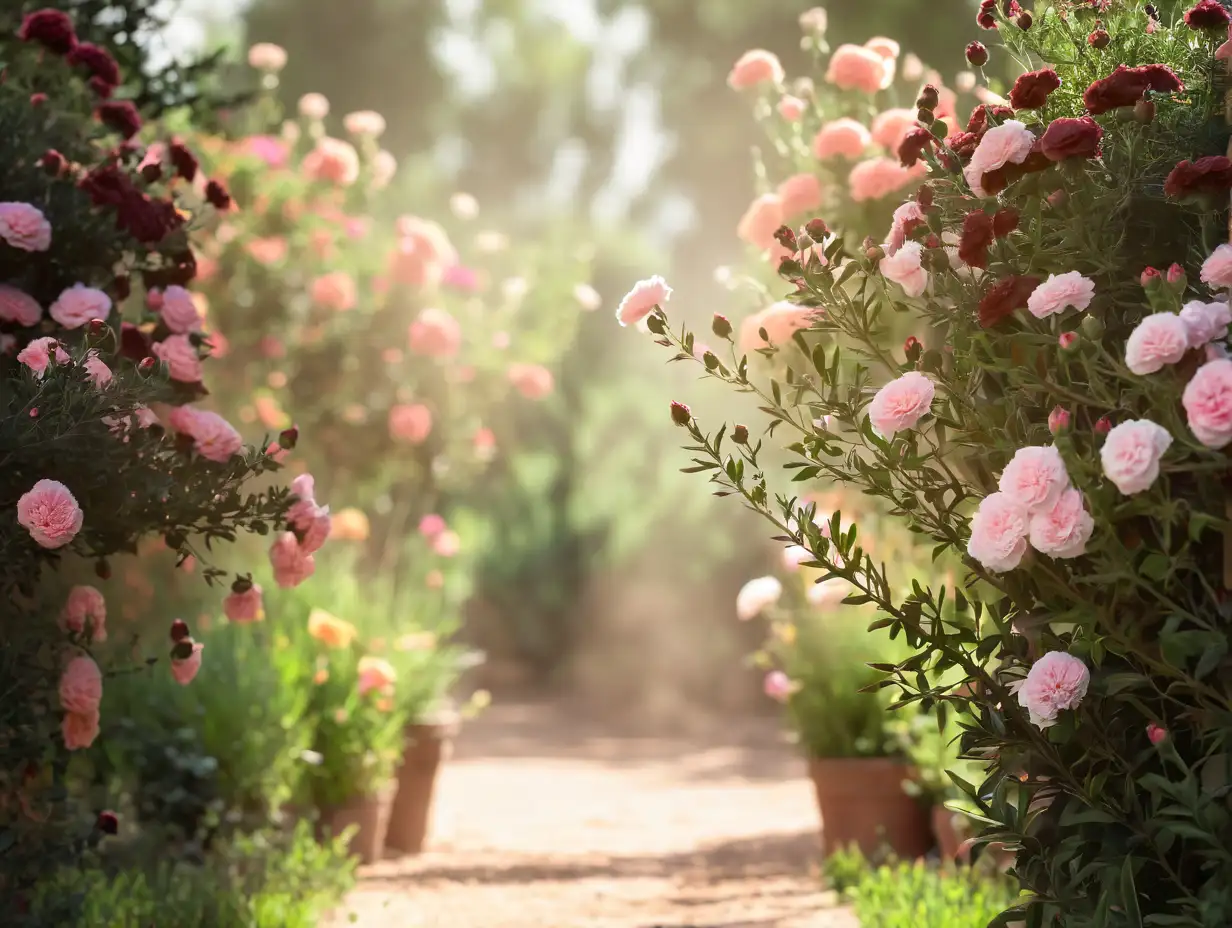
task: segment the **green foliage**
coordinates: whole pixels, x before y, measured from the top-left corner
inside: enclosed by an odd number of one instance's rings
[[[866,878],[871,871],[872,866],[861,850],[858,844],[854,842],[848,846],[838,848],[824,858],[823,869],[826,885],[840,894],[846,894]]]
[[[918,861],[892,863],[867,871],[849,891],[853,908],[862,928],[984,928],[1015,900],[1016,894],[1005,879],[994,881],[968,868],[943,868],[939,870]]]
[[[983,780],[985,764],[960,758],[960,741],[964,728],[959,722],[958,709],[948,706],[943,725],[939,725],[937,716],[931,713],[915,713],[905,710],[895,714],[888,726],[891,737],[916,771],[916,778],[904,785],[908,793],[922,795],[935,805],[952,802],[962,805],[966,804],[966,794],[954,784],[951,774],[969,783],[979,784]]]

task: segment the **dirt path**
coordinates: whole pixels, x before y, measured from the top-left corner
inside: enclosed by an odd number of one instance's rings
[[[602,724],[580,721],[553,703],[497,705],[465,729],[439,784],[434,839],[422,856],[386,860],[361,870],[361,883],[332,924],[379,928],[854,928],[854,920],[820,889],[817,873],[817,812],[801,763],[779,739],[773,721],[750,720],[724,724],[723,729],[688,737],[633,738]]]

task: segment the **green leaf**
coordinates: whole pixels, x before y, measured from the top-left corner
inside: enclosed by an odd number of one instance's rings
[[[1134,877],[1134,855],[1126,855],[1121,871],[1121,881],[1122,904],[1126,918],[1126,923],[1132,928],[1142,928],[1142,919]]]

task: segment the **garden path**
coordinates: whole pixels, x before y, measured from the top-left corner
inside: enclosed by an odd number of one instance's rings
[[[361,870],[359,884],[329,927],[402,928],[856,928],[855,920],[821,889],[817,873],[817,815],[811,786],[790,747],[782,742],[773,719],[731,719],[686,736],[633,736],[613,724],[582,718],[563,700],[495,703],[481,718],[466,725],[439,782],[435,824],[428,851],[417,857],[390,858]]]

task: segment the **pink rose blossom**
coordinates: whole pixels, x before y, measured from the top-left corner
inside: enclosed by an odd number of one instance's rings
[[[788,178],[778,185],[776,193],[780,200],[784,218],[790,218],[815,211],[820,208],[822,201],[822,188],[819,179],[812,173],[799,173]]]
[[[858,202],[883,199],[901,190],[927,173],[927,166],[923,161],[910,168],[904,167],[897,158],[873,157],[854,166],[848,176],[848,183],[852,200]]]
[[[1134,374],[1141,375],[1155,373],[1165,366],[1179,362],[1190,346],[1190,334],[1182,319],[1174,313],[1163,312],[1147,316],[1141,321],[1128,338],[1126,345],[1126,365]]]
[[[512,364],[508,371],[508,377],[511,384],[525,397],[532,400],[542,399],[552,392],[554,385],[554,379],[551,371],[541,365],[529,364]]]
[[[1146,732],[1148,739],[1152,745],[1158,745],[1167,738],[1168,733],[1165,728],[1156,723],[1152,722],[1146,726]]]
[[[68,662],[61,675],[58,690],[60,705],[66,712],[87,715],[98,711],[103,689],[101,671],[93,659],[86,655],[79,655]]]
[[[54,337],[42,337],[31,341],[22,351],[17,354],[17,360],[27,366],[35,375],[37,379],[42,379],[54,353],[56,362],[63,365],[70,362],[71,358]]]
[[[982,500],[970,523],[970,537],[966,553],[989,571],[1000,573],[1016,568],[1028,550],[1029,517],[1024,507],[1005,493],[995,492]]]
[[[197,351],[187,335],[169,335],[163,341],[154,343],[151,347],[152,354],[168,365],[169,377],[174,380],[187,383],[200,383],[203,374],[201,362]]]
[[[735,90],[745,89],[765,83],[780,84],[784,78],[784,70],[778,58],[773,53],[759,49],[754,49],[745,52],[737,61],[729,73],[727,80],[728,86]]]
[[[1065,652],[1053,651],[1044,655],[1032,665],[1017,694],[1020,705],[1028,711],[1031,723],[1042,729],[1054,725],[1059,711],[1077,708],[1086,694],[1089,683],[1089,672],[1083,661]]]
[[[763,688],[766,696],[778,702],[783,703],[787,702],[790,698],[799,688],[798,684],[794,683],[783,671],[775,670],[767,673],[764,679]]]
[[[17,505],[18,522],[26,529],[37,544],[44,548],[53,549],[69,544],[80,530],[83,523],[83,514],[74,497],[65,485],[55,480],[41,479],[28,491],[19,498]]]
[[[113,378],[112,370],[101,359],[96,351],[90,350],[82,365],[94,386],[99,389],[105,388]]]
[[[1050,508],[1038,510],[1030,519],[1029,541],[1037,551],[1055,558],[1062,559],[1078,557],[1085,553],[1086,546],[1094,530],[1094,520],[1086,510],[1081,492],[1073,488],[1066,488]]]
[[[897,153],[900,144],[908,132],[917,126],[916,110],[897,108],[883,111],[873,121],[871,132],[873,140],[893,153]]]
[[[197,409],[188,405],[174,408],[168,415],[168,424],[175,430],[191,437],[194,442],[194,450],[205,459],[224,464],[243,449],[243,440],[237,430],[222,416],[212,411]]]
[[[1021,447],[1005,468],[999,480],[999,491],[1019,505],[1030,515],[1051,509],[1069,484],[1069,477],[1063,460],[1056,446]]]
[[[38,324],[42,318],[42,309],[36,300],[24,292],[14,287],[6,285],[0,285],[0,321],[14,323],[23,327],[30,327]]]
[[[390,408],[388,419],[389,434],[395,441],[413,444],[419,444],[426,440],[432,429],[433,422],[431,410],[423,404],[398,404]]]
[[[434,538],[446,530],[447,526],[443,517],[438,514],[430,513],[423,516],[420,521],[418,528],[419,533],[424,537],[430,539]]]
[[[914,298],[922,295],[929,284],[929,275],[922,265],[923,249],[919,242],[905,242],[894,254],[883,257],[879,263],[879,270],[886,279],[899,285],[908,296]]]
[[[794,332],[809,328],[817,312],[818,308],[801,306],[784,301],[779,301],[743,320],[738,337],[738,343],[741,350],[747,353],[773,345],[781,347],[789,344]],[[770,342],[762,340],[760,332],[764,328]]]
[[[239,624],[245,624],[263,620],[264,616],[262,587],[257,584],[252,584],[243,592],[232,592],[225,597],[223,601],[224,613],[229,621]]]
[[[742,621],[750,620],[778,602],[782,594],[782,583],[774,576],[765,576],[748,581],[740,590],[736,599],[736,610],[738,619]]]
[[[202,318],[191,293],[183,287],[173,285],[168,287],[161,294],[158,310],[164,323],[172,334],[186,334],[200,331],[202,327]]]
[[[172,676],[178,684],[185,686],[191,683],[200,670],[204,645],[199,642],[192,642],[192,650],[189,656],[184,658],[172,658],[170,662]]]
[[[785,218],[784,204],[778,194],[771,193],[760,196],[752,202],[738,223],[737,234],[741,240],[761,251],[770,250],[780,247],[773,234],[784,224]]]
[[[1232,360],[1217,358],[1202,365],[1186,386],[1182,397],[1182,401],[1191,431],[1204,446],[1214,449],[1221,449],[1232,441]]]
[[[825,77],[826,81],[842,89],[859,91],[869,94],[873,94],[889,86],[893,79],[894,61],[884,57],[875,50],[851,44],[842,44],[835,50],[830,60]]]
[[[1028,296],[1027,309],[1034,316],[1041,319],[1061,312],[1071,307],[1084,312],[1089,306],[1093,298],[1095,289],[1094,282],[1075,271],[1058,274],[1052,274]]]
[[[1220,244],[1203,263],[1200,276],[1201,281],[1212,288],[1232,288],[1232,245],[1226,244]]]
[[[818,160],[826,160],[834,158],[842,158],[850,161],[860,158],[873,140],[868,128],[850,117],[843,117],[823,125],[812,141],[813,153]]]
[[[898,206],[893,215],[891,228],[885,248],[888,255],[893,255],[902,248],[911,232],[914,228],[927,222],[927,215],[917,201],[909,200]]]
[[[1207,303],[1200,301],[1192,301],[1185,304],[1180,311],[1179,316],[1189,334],[1189,348],[1205,348],[1208,343],[1217,340],[1224,341],[1227,337],[1229,324],[1232,324],[1232,312],[1227,303],[1219,301]]]
[[[0,202],[0,238],[10,246],[28,252],[43,252],[49,250],[52,232],[51,225],[40,210],[30,204],[19,202]]]
[[[49,316],[66,329],[76,329],[97,318],[105,320],[111,312],[112,302],[109,296],[100,290],[78,283],[62,292],[49,309]]]
[[[431,542],[433,551],[438,555],[444,557],[453,557],[461,550],[461,540],[456,532],[447,529],[440,532],[433,537]]]
[[[88,620],[92,631],[92,642],[101,642],[106,640],[106,604],[102,593],[92,586],[78,584],[71,589],[60,616],[60,626],[63,630],[83,634]]]
[[[270,549],[269,556],[276,583],[283,588],[293,588],[312,576],[315,570],[315,562],[313,556],[303,551],[297,538],[293,532],[288,531],[281,534],[274,542]]]
[[[97,709],[88,713],[66,713],[62,721],[62,735],[65,747],[69,751],[89,748],[97,737],[99,732],[100,714]]]
[[[780,98],[776,106],[777,113],[785,120],[789,122],[796,122],[800,120],[807,109],[807,103],[798,97],[786,94]]]
[[[935,386],[928,377],[917,371],[910,371],[883,386],[875,395],[868,408],[869,419],[875,431],[887,440],[891,440],[897,432],[913,429],[922,417],[929,412],[935,395]]]
[[[1160,460],[1174,440],[1167,430],[1150,420],[1128,420],[1110,428],[1100,452],[1104,475],[1125,495],[1134,495],[1150,487],[1160,474]]]
[[[462,338],[461,328],[457,320],[446,311],[435,308],[425,308],[410,325],[408,332],[409,348],[413,353],[430,357],[445,358],[456,355],[461,346]]]
[[[358,297],[357,289],[354,279],[344,271],[335,271],[315,278],[312,282],[310,289],[311,297],[314,303],[321,307],[335,311],[346,311],[355,307]]]
[[[986,131],[964,171],[964,175],[973,193],[980,197],[986,196],[982,183],[984,174],[1000,169],[1008,164],[1021,164],[1029,155],[1036,141],[1034,134],[1019,120],[1006,120],[1005,122]]]
[[[661,276],[656,275],[637,282],[621,301],[615,313],[616,318],[621,326],[635,325],[647,317],[657,306],[661,307],[669,301],[672,291]]]
[[[311,180],[342,186],[350,186],[358,179],[360,168],[359,158],[355,148],[347,142],[329,137],[321,137],[313,149],[303,158],[302,169],[305,175]]]

